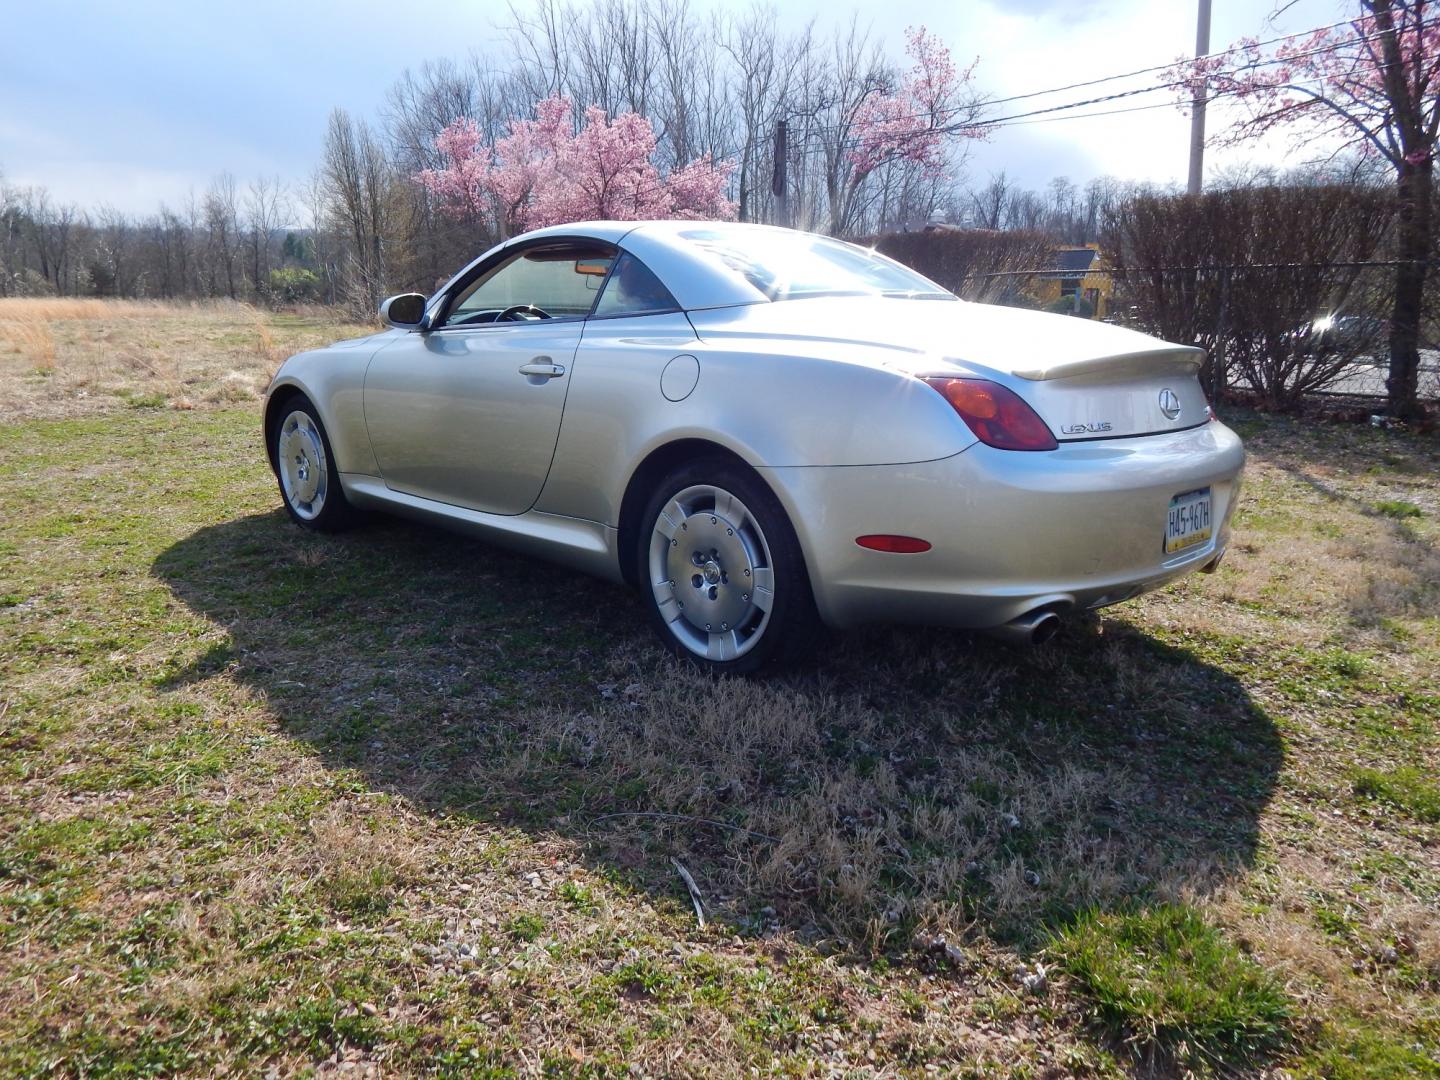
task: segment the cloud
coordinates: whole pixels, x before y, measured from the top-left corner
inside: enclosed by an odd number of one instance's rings
[[[341,105],[357,116],[375,117],[400,71],[441,56],[462,57],[478,47],[500,56],[505,34],[495,18],[496,6],[441,0],[411,0],[398,19],[394,5],[376,0],[254,0],[221,11],[212,4],[138,0],[112,5],[91,1],[77,18],[70,5],[19,4],[5,14],[5,60],[0,72],[0,168],[10,180],[44,184],[67,199],[149,213],[160,198],[174,201],[220,172],[301,180],[318,163],[329,110]],[[859,0],[854,11],[898,60],[903,26],[924,24],[948,42],[959,60],[980,56],[976,82],[994,97],[1007,97],[1172,60],[1194,48],[1194,4],[1120,0]],[[1038,123],[997,130],[991,143],[973,148],[970,174],[982,177],[1002,168],[1030,187],[1064,174],[1081,183],[1099,173],[1163,181],[1185,174],[1188,124],[1169,108],[1105,118]],[[1220,6],[1213,39],[1218,45],[1262,29],[1263,12],[1249,5]],[[1334,20],[1328,0],[1301,0],[1287,11],[1285,29],[1297,30]],[[997,106],[1019,112],[1146,83],[1144,78]],[[782,25],[795,30],[812,14],[822,35],[845,17],[817,5],[807,12],[790,3],[776,13]],[[1215,160],[1283,160],[1284,150],[1262,148],[1215,155]],[[739,11],[752,0],[709,0]],[[64,63],[56,62],[55,42],[64,41]],[[708,0],[694,0],[700,18]]]
[[[1100,19],[1114,11],[1117,5],[1099,0],[1010,0],[1005,5],[1006,10],[1019,15],[1059,23],[1063,25],[1086,22]]]

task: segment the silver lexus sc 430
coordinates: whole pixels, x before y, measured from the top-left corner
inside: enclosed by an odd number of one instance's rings
[[[1245,456],[1238,437],[1214,417],[1197,379],[1202,351],[1087,320],[962,301],[924,277],[870,250],[815,235],[755,225],[672,221],[580,223],[529,232],[488,251],[429,298],[413,293],[389,298],[379,312],[388,330],[289,358],[268,387],[263,435],[290,517],[307,529],[336,530],[364,507],[422,518],[634,586],[662,642],[716,671],[747,672],[798,653],[826,626],[892,620],[996,631],[1019,640],[1043,641],[1067,613],[1114,604],[1221,560]]]

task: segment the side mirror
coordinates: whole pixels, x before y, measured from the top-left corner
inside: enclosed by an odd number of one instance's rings
[[[421,329],[425,318],[426,297],[417,293],[409,293],[390,297],[383,302],[379,310],[379,318],[389,327],[408,330]]]

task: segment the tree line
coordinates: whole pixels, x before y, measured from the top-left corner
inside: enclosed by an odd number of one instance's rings
[[[921,28],[908,31],[903,61],[857,21],[782,30],[774,8],[701,13],[686,0],[540,0],[512,11],[503,49],[424,63],[398,78],[373,118],[332,112],[314,174],[298,186],[222,176],[183,205],[140,217],[58,204],[41,189],[0,188],[0,294],[31,291],[127,296],[202,296],[257,300],[319,299],[368,315],[387,291],[426,291],[493,241],[576,201],[585,184],[579,144],[616,156],[615,132],[638,134],[653,188],[680,175],[724,182],[707,203],[749,221],[776,222],[847,237],[910,232],[938,219],[982,229],[1046,235],[1063,244],[1096,240],[1107,214],[1154,192],[1105,177],[1080,187],[1061,177],[1039,193],[1018,187],[1002,172],[970,187],[961,183],[967,142],[989,124],[972,65],[958,67],[943,44]],[[1426,0],[1358,0],[1359,19],[1283,40],[1270,55],[1251,40],[1167,72],[1159,89],[1229,96],[1250,111],[1225,137],[1238,141],[1290,123],[1310,123],[1381,167],[1349,178],[1363,187],[1384,178],[1398,194],[1384,230],[1395,267],[1391,301],[1392,405],[1397,416],[1414,415],[1418,348],[1425,333],[1433,251],[1432,165],[1440,119],[1440,37],[1424,23]],[[540,142],[571,154],[563,168],[549,167],[549,193],[537,195],[536,179],[547,167],[529,157]],[[563,114],[572,127],[536,141],[537,121]]]
[[[0,295],[61,295],[169,299],[229,298],[257,304],[307,302],[338,303],[411,287],[427,292],[491,241],[475,228],[445,218],[428,199],[418,197],[388,161],[389,152],[376,129],[338,112],[332,118],[324,165],[306,184],[288,185],[274,178],[243,183],[226,173],[178,206],[160,205],[151,215],[126,214],[109,207],[88,208],[55,200],[44,188],[0,184]],[[1106,211],[1146,187],[1103,176],[1082,185],[1060,176],[1038,190],[1025,188],[1001,171],[976,187],[953,183],[929,214],[914,216],[880,232],[917,232],[935,220],[966,228],[1044,235],[1050,243],[1079,244],[1098,240]]]
[[[494,222],[454,217],[416,177],[447,166],[436,138],[460,120],[492,146],[544,101],[560,97],[613,118],[633,111],[654,126],[654,165],[663,176],[700,158],[726,165],[728,196],[742,221],[784,220],[795,227],[851,236],[918,226],[938,213],[967,213],[956,179],[963,167],[965,126],[980,109],[970,67],[954,65],[938,41],[897,63],[886,41],[854,20],[824,28],[814,21],[787,32],[771,7],[712,13],[696,11],[687,0],[541,0],[532,6],[513,7],[503,46],[457,60],[430,60],[400,76],[376,116],[355,117],[342,107],[332,112],[313,176],[285,190],[270,180],[244,186],[226,175],[179,207],[160,207],[149,217],[58,204],[40,189],[0,192],[0,294],[29,290],[116,295],[269,297],[313,276],[314,296],[365,308],[385,289],[428,288],[501,235]],[[307,240],[303,259],[283,250],[287,229]],[[777,128],[784,122],[785,136],[777,162]]]
[[[319,297],[319,276],[313,272],[315,242],[311,231],[286,228],[294,216],[295,196],[278,178],[257,178],[243,187],[229,174],[221,174],[202,193],[192,194],[181,207],[160,206],[150,216],[131,216],[107,206],[90,209],[56,201],[44,187],[20,187],[0,182],[0,296],[61,295],[137,298],[226,298],[249,301],[280,297],[299,280],[305,293]]]

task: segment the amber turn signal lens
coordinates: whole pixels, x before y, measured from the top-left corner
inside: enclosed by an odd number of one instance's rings
[[[1008,388],[988,380],[965,378],[930,377],[923,380],[943,396],[982,442],[999,449],[1040,451],[1056,449],[1059,445],[1053,434],[1030,405]]]

